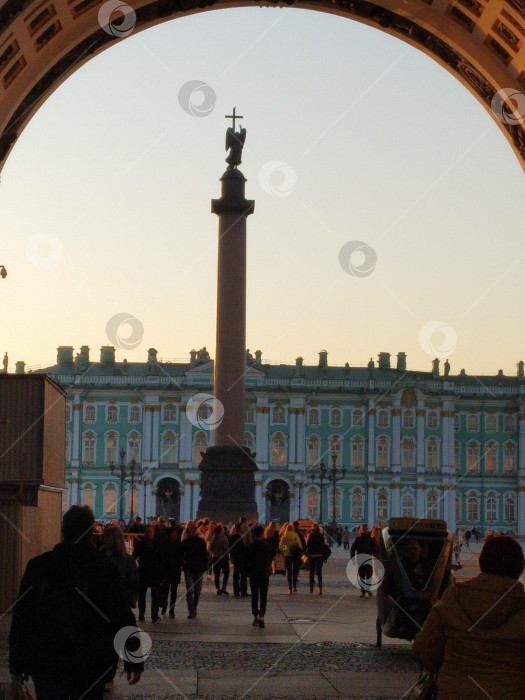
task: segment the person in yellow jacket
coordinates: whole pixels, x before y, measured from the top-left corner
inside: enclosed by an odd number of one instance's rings
[[[303,549],[300,538],[294,529],[293,524],[290,523],[286,526],[285,531],[280,540],[279,545],[280,552],[284,555],[286,572],[289,591],[287,592],[290,594],[297,591],[297,583]]]
[[[471,580],[448,588],[440,601],[435,604],[413,643],[413,650],[425,669],[431,671],[438,670],[438,700],[483,700],[490,697],[494,700],[516,700],[525,698],[525,591],[518,579],[524,570],[525,560],[521,545],[510,536],[497,536],[485,543],[479,561],[481,573]]]

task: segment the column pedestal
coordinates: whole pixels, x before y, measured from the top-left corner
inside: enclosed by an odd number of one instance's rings
[[[227,446],[210,446],[203,455],[199,469],[202,473],[201,480],[201,497],[197,514],[197,518],[207,517],[212,520],[224,523],[236,522],[242,514],[249,518],[258,521],[257,505],[255,499],[255,484],[254,473],[257,469],[253,453],[247,448]]]

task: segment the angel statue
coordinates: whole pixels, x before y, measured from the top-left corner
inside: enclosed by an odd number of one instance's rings
[[[229,169],[235,169],[242,161],[242,151],[246,137],[246,129],[241,127],[239,132],[235,132],[234,127],[229,127],[226,132],[226,138],[225,149],[231,151],[225,161],[229,164]]]

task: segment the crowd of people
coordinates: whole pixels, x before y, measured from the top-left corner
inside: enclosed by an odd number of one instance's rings
[[[322,526],[312,523],[304,531],[299,520],[281,525],[272,521],[265,527],[244,517],[227,525],[205,519],[187,522],[184,526],[159,519],[144,525],[138,516],[124,528],[116,521],[98,527],[89,506],[73,506],[64,516],[62,527],[63,541],[51,551],[28,562],[14,610],[10,638],[10,668],[15,698],[22,698],[23,683],[28,674],[33,678],[38,700],[101,700],[104,692],[112,689],[120,657],[130,684],[138,682],[144,667],[140,654],[128,655],[125,643],[115,644],[120,629],[135,628],[135,608],[140,622],[145,621],[147,594],[149,590],[151,620],[155,625],[167,614],[174,619],[179,585],[184,578],[188,620],[196,618],[204,579],[213,581],[217,596],[228,596],[231,579],[233,598],[251,597],[252,626],[264,629],[270,578],[278,558],[283,557],[289,596],[297,593],[300,569],[307,569],[309,591],[323,595],[323,566],[339,538],[323,531]],[[493,698],[518,698],[525,681],[525,592],[519,582],[525,563],[521,546],[510,536],[494,535],[487,537],[479,560],[481,573],[468,582],[451,587],[433,607],[414,642],[414,651],[424,667],[439,672],[439,698],[478,698],[468,681],[474,669]],[[367,584],[372,577],[373,559],[378,556],[381,524],[371,530],[363,524],[351,544],[347,529],[342,529],[339,547],[347,545],[351,559],[362,556],[359,572],[362,598],[373,595]],[[407,543],[400,562],[415,589],[422,590],[431,572],[431,563],[422,553],[421,545],[415,537]],[[506,674],[493,675],[494,659]],[[452,685],[462,677],[461,693]]]

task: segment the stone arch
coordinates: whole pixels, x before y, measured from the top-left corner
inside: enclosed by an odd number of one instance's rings
[[[266,484],[267,517],[267,521],[274,520],[280,523],[290,522],[290,486],[284,479],[273,479]]]
[[[180,523],[180,484],[174,477],[164,477],[157,482],[155,486],[156,496],[156,517],[161,516],[168,520],[174,520]]]
[[[449,4],[441,0],[428,5],[422,0],[285,0],[281,4],[333,14],[360,22],[396,37],[425,53],[454,76],[489,112],[511,145],[521,165],[525,170],[525,107],[515,99],[523,101],[525,89],[525,40],[516,26],[525,28],[525,7],[522,0],[491,0],[489,13],[485,11],[485,0],[473,3],[462,2]],[[208,10],[269,4],[267,1],[227,0],[130,0],[124,16],[117,11],[112,14],[100,9],[111,5],[103,0],[46,0],[6,0],[0,9],[0,171],[19,135],[46,98],[77,69],[117,41],[122,41],[126,36],[175,18]]]

